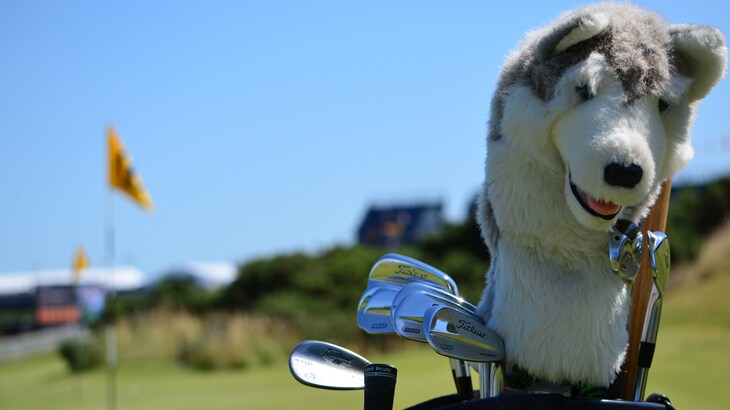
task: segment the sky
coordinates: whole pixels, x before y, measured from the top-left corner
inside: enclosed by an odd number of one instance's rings
[[[0,3],[0,271],[5,273],[70,267],[75,248],[84,247],[92,265],[118,264],[135,266],[152,275],[188,261],[241,263],[254,258],[299,251],[316,252],[332,246],[353,244],[361,218],[370,205],[443,200],[448,220],[457,221],[467,217],[467,207],[482,183],[489,102],[502,61],[528,30],[545,24],[562,12],[585,3],[573,1],[359,1],[124,1],[63,1],[8,0]],[[730,171],[730,132],[726,104],[730,99],[730,82],[724,81],[701,103],[693,134],[697,157],[677,180],[699,180]],[[113,123],[156,206],[150,214],[106,186],[105,129]],[[639,1],[640,5],[659,11],[670,21],[710,24],[730,33],[730,8],[724,0],[687,2]],[[114,226],[113,258],[108,232]]]

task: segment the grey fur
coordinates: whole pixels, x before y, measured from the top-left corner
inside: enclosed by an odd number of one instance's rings
[[[539,98],[546,101],[552,99],[556,82],[567,69],[582,61],[593,52],[604,54],[623,84],[629,103],[645,94],[655,92],[669,80],[673,68],[670,59],[671,41],[668,24],[659,14],[623,3],[601,3],[587,6],[561,16],[556,23],[532,33],[503,67],[492,102],[491,115],[489,123],[489,141],[501,140],[500,125],[504,107],[503,95],[510,87],[520,83],[529,84]],[[610,26],[601,34],[579,43],[556,55],[551,55],[556,45],[565,35],[578,26],[589,16],[598,13],[610,14]]]

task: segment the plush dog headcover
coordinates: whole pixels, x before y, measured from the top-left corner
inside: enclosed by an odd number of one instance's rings
[[[611,271],[608,260],[608,232],[618,218],[637,220],[645,216],[658,195],[662,181],[676,174],[691,158],[690,127],[697,104],[723,76],[728,61],[724,35],[713,27],[668,23],[658,15],[629,4],[599,3],[565,14],[546,27],[529,33],[519,48],[507,57],[492,102],[487,147],[486,175],[477,216],[492,259],[479,312],[505,340],[509,365],[515,365],[546,381],[609,385],[623,362],[627,340],[626,325],[630,300],[624,283]]]

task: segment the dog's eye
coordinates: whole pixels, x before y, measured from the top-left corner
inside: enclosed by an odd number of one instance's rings
[[[663,99],[659,99],[658,104],[658,110],[659,112],[663,112],[669,108],[670,106],[670,104],[664,100]]]
[[[588,85],[584,84],[582,85],[574,88],[581,102],[587,101],[593,98],[593,95],[588,86]]]

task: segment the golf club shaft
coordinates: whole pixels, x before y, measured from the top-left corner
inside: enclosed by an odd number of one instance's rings
[[[502,392],[504,388],[504,377],[502,368],[499,362],[481,362],[478,364],[480,376],[480,399],[495,397],[499,396]]]
[[[496,397],[502,394],[504,390],[504,377],[503,368],[500,362],[494,362],[490,364],[489,368],[490,374],[490,386],[489,397]]]
[[[661,315],[662,299],[655,284],[651,292],[649,305],[647,307],[648,312],[642,334],[638,357],[638,369],[634,395],[634,400],[639,401],[643,400],[645,392],[648,372],[652,362],[658,331],[658,325]]]
[[[489,398],[489,393],[491,389],[490,378],[488,373],[490,372],[489,365],[488,363],[480,362],[478,365],[480,377],[480,390],[479,388],[480,395],[480,399]]]

